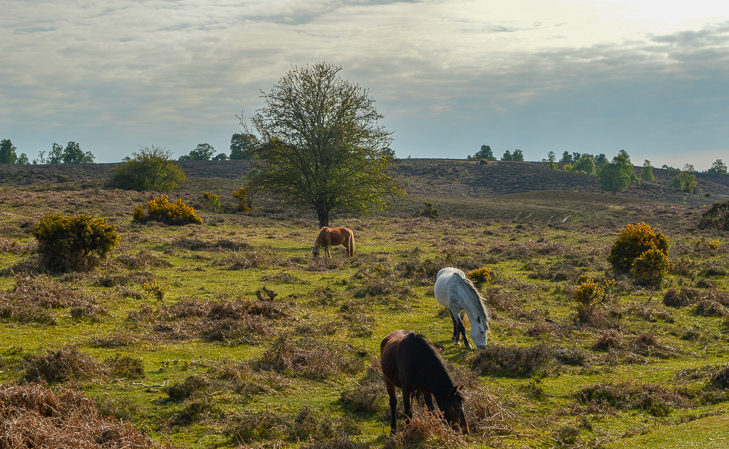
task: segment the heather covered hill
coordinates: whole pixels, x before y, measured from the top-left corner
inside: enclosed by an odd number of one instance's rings
[[[599,192],[595,176],[549,169],[544,162],[492,162],[487,165],[481,165],[473,161],[446,159],[401,159],[396,162],[396,170],[408,193],[417,196],[437,196],[478,197],[536,191],[562,191]],[[43,165],[27,165],[23,166],[0,164],[0,185],[32,185],[74,182],[83,182],[98,188],[111,174],[115,164]],[[184,161],[178,162],[192,182],[200,178],[217,178],[237,181],[249,172],[252,163],[242,160],[223,161]],[[665,170],[654,168],[656,182],[631,185],[625,194],[667,201],[684,201],[684,195],[669,188],[673,176]],[[713,175],[697,172],[698,187],[703,195],[729,195],[729,176]],[[693,195],[692,201],[701,204],[708,202]]]

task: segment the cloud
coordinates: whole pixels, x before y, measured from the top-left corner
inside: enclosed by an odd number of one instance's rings
[[[342,76],[369,88],[396,139],[394,147],[398,152],[420,156],[462,156],[485,142],[502,149],[524,148],[527,157],[540,158],[550,149],[609,151],[624,147],[638,151],[675,150],[693,145],[715,149],[728,138],[725,113],[729,39],[729,21],[682,31],[672,28],[630,31],[591,3],[577,8],[574,1],[498,3],[463,0],[426,2],[334,0],[307,1],[153,0],[142,2],[111,0],[104,2],[45,0],[4,2],[4,13],[0,18],[0,104],[0,132],[21,146],[43,148],[53,141],[76,140],[94,147],[99,160],[117,160],[135,150],[137,144],[164,143],[180,154],[207,140],[223,151],[237,126],[234,115],[243,108],[248,114],[260,106],[259,90],[266,90],[293,65],[324,61],[343,66]]]

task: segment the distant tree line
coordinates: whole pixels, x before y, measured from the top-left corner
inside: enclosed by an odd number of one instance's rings
[[[40,151],[37,159],[32,160],[32,164],[74,164],[93,163],[95,158],[93,154],[89,151],[82,151],[79,144],[73,141],[69,141],[65,147],[54,142],[49,152],[44,151]],[[0,143],[0,163],[7,163],[21,165],[31,164],[28,157],[25,152],[17,156],[17,149],[9,139],[3,139]]]

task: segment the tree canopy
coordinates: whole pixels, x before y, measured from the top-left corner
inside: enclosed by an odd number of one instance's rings
[[[42,163],[57,164],[72,164],[93,163],[95,158],[91,151],[83,152],[77,142],[69,141],[65,148],[61,145],[54,142],[48,156],[48,160],[44,160],[41,155]]]
[[[249,179],[252,187],[281,195],[292,203],[311,206],[316,212],[320,225],[328,225],[332,216],[343,213],[363,213],[386,208],[390,197],[402,192],[390,172],[394,162],[385,152],[391,141],[391,133],[377,123],[381,116],[376,110],[367,90],[338,76],[341,68],[325,63],[318,63],[311,66],[293,67],[274,86],[271,91],[263,94],[264,106],[253,116],[252,121],[263,142],[254,151],[256,162]]]
[[[488,161],[495,161],[496,159],[490,146],[488,145],[481,145],[479,151],[474,154],[473,159],[477,160],[484,159]]]
[[[215,153],[215,148],[211,145],[207,143],[198,144],[196,148],[192,150],[186,155],[181,156],[179,159],[180,161],[201,160],[211,160],[211,159]]]
[[[16,148],[9,139],[3,139],[0,143],[0,163],[5,163],[12,164],[16,163],[17,159]]]
[[[245,133],[236,133],[232,135],[230,147],[230,160],[236,160],[243,159],[247,160],[251,159],[255,149],[260,145],[258,138],[253,134],[243,132]]]
[[[721,159],[718,159],[712,163],[712,167],[707,170],[707,173],[712,174],[723,175],[727,175],[728,171],[727,166]]]

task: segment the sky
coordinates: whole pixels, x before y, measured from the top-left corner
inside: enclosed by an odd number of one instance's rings
[[[367,88],[383,118],[380,123],[394,133],[392,147],[398,157],[463,158],[488,143],[498,157],[506,150],[521,149],[527,160],[542,160],[550,150],[613,155],[624,148],[637,166],[648,158],[654,166],[691,164],[705,170],[717,157],[729,162],[729,3],[712,0],[485,0],[401,1],[379,0],[135,0],[0,0],[0,138],[7,138],[32,160],[55,143],[77,142],[100,162],[116,162],[143,146],[160,145],[179,157],[205,142],[228,154],[231,135],[242,130],[237,116],[251,117],[263,104],[261,98],[290,68],[324,61],[341,67],[341,77]]]

